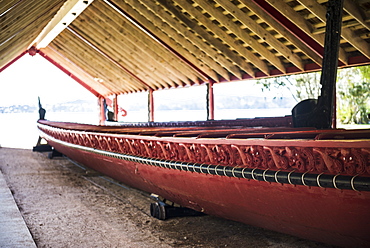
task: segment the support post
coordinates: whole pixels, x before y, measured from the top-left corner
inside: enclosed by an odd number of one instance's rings
[[[106,120],[106,105],[104,97],[100,97],[98,98],[99,100],[100,114],[100,118],[99,123],[100,125],[104,125]]]
[[[117,94],[115,94],[113,100],[113,105],[114,117],[114,121],[118,121],[118,98]]]
[[[154,122],[154,100],[153,93],[154,93],[153,89],[149,89],[148,98],[148,118],[149,122]]]
[[[213,84],[214,84],[212,80],[209,80],[207,84],[207,120],[214,120],[214,97]]]
[[[331,128],[333,125],[333,114],[336,110],[335,109],[336,80],[337,76],[338,60],[341,31],[342,22],[343,4],[344,0],[330,0],[328,3],[328,7],[326,17],[327,17],[325,41],[323,62],[322,73],[320,83],[322,85],[320,98],[319,96],[318,101],[318,113],[323,120],[322,124],[322,128]]]
[[[293,118],[294,127],[315,127],[319,129],[335,128],[334,114],[336,110],[335,98],[336,90],[336,82],[338,62],[339,48],[340,42],[342,21],[343,3],[344,0],[329,0],[326,17],[327,17],[326,28],[324,52],[322,71],[320,82],[322,86],[320,95],[317,100],[311,99],[304,100],[296,105],[292,110]]]

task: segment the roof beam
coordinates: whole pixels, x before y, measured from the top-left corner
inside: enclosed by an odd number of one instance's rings
[[[98,82],[94,77],[75,63],[70,60],[66,56],[56,49],[51,45],[41,50],[39,50],[54,60],[58,62],[58,64],[69,71],[70,72],[75,75],[85,83],[91,88],[92,88],[102,96],[110,94],[111,90]]]
[[[221,12],[215,8],[212,4],[207,1],[196,0],[195,2],[203,9],[216,19],[219,22],[238,37],[246,44],[251,47],[255,50],[264,58],[268,61],[278,69],[283,72],[285,72],[285,68],[282,62],[272,53],[255,39],[249,35],[248,35],[246,31],[242,29],[238,25],[231,21]],[[260,70],[269,75],[268,71],[262,69]],[[256,63],[256,61],[252,59],[251,63]]]
[[[45,27],[38,36],[30,45],[34,46],[38,49],[45,48],[57,36],[75,19],[94,1],[92,0],[67,0],[53,18]]]
[[[261,63],[260,64],[261,70],[265,70],[266,74],[268,74],[268,68],[266,64],[262,61],[255,55],[243,46],[235,41],[232,37],[224,32],[220,27],[215,24],[192,6],[192,4],[185,1],[177,1],[177,4],[191,15],[198,21],[204,25],[222,40],[248,60],[253,62],[257,61]],[[254,77],[254,72],[252,67],[244,61],[240,60],[239,66],[244,70],[252,77]],[[222,47],[224,46],[222,43]]]
[[[357,2],[349,0],[344,0],[343,7],[346,12],[358,21],[358,22],[369,30],[370,30],[370,24],[368,21],[369,17],[367,13],[360,8],[357,3]]]
[[[224,1],[216,0],[216,2],[230,13],[250,30],[254,33],[270,46],[281,54],[289,61],[302,70],[304,69],[304,66],[302,60],[288,48],[280,42],[271,34],[255,22],[252,18],[247,15],[236,6],[229,1]],[[271,57],[277,57],[272,54]],[[268,57],[265,59],[270,60]],[[276,67],[281,69],[278,66]],[[285,70],[282,71],[285,72]]]
[[[212,58],[216,58],[217,62],[224,66],[229,72],[235,75],[240,74],[240,70],[230,61],[223,55],[219,53],[209,46],[194,33],[189,31],[189,29],[179,22],[175,22],[172,17],[163,7],[158,5],[153,2],[149,1],[144,1],[141,3],[147,7],[141,6],[138,8],[149,8],[152,12],[157,14],[162,20],[162,21],[167,23],[179,33],[186,38],[192,43],[196,46],[200,48],[206,55]],[[230,76],[226,73],[222,74],[222,75],[226,80],[230,81]]]
[[[49,56],[42,51],[38,50],[36,52],[38,53],[44,58],[50,62],[55,66],[66,74],[73,79],[90,92],[97,97],[101,97],[103,96],[92,87],[79,78],[78,76],[73,73]],[[33,47],[31,47],[30,51],[31,49],[37,50]]]
[[[204,82],[209,80],[211,78],[217,79],[217,75],[213,72],[211,68],[205,68],[204,65],[197,60],[194,60],[194,56],[187,56],[187,54],[182,47],[175,46],[172,40],[168,35],[162,33],[165,28],[167,23],[165,23],[157,17],[150,11],[146,8],[140,4],[140,2],[136,0],[120,1],[102,0],[109,5],[123,16],[150,36],[154,40],[172,53],[193,70],[198,74],[200,79]],[[159,26],[161,28],[156,27],[155,23],[160,23]],[[173,32],[174,37],[179,34],[177,32]],[[147,18],[152,17],[152,22]],[[216,68],[217,66],[216,62],[215,64]]]
[[[86,14],[92,16],[88,23],[92,26],[102,26],[98,28],[90,28],[82,22],[79,26],[85,33],[85,37],[90,37],[88,41],[99,47],[122,64],[133,73],[139,76],[138,72],[129,68],[133,66],[140,65],[141,69],[144,73],[149,72],[153,75],[153,79],[156,78],[154,84],[161,88],[165,88],[176,87],[176,83],[181,86],[185,82],[189,83],[191,77],[194,81],[193,71],[186,67],[168,53],[168,51],[157,43],[152,44],[152,40],[142,32],[141,32],[129,21],[118,19],[120,13],[112,12],[108,5],[100,4],[87,9]],[[116,46],[120,47],[119,51],[115,51],[114,47],[108,45],[101,37],[109,38]],[[100,18],[105,19],[110,25],[105,27]],[[181,70],[185,71],[188,70],[189,78],[186,77],[181,73]],[[145,58],[146,63],[141,63],[141,58]],[[162,76],[156,77],[157,72]],[[134,50],[135,56],[131,56]]]
[[[316,63],[321,66],[322,62],[322,57],[316,52],[307,46],[302,40],[298,38],[289,31],[286,26],[282,25],[269,13],[255,1],[247,0],[240,0],[247,8],[253,12],[260,18],[279,33],[281,35],[299,49]]]
[[[74,30],[68,27],[67,29],[77,37],[80,39],[89,46],[100,54],[126,73],[132,78],[139,82],[144,86],[145,86],[147,90],[149,89],[153,89],[152,87],[139,78],[129,70],[120,64],[115,60],[103,51],[97,47],[95,46]]]
[[[351,29],[347,28],[343,28],[342,31],[342,37],[346,40],[364,55],[369,58],[370,58],[370,44],[365,41],[357,36]],[[325,22],[326,20],[326,8],[315,1],[311,0],[298,0],[298,1],[317,17],[322,21]]]
[[[298,37],[302,36],[298,32],[302,31],[307,35],[309,39],[312,39],[322,47],[314,49],[317,51],[323,56],[324,38],[325,40],[324,34],[313,34],[314,28],[311,23],[304,19],[304,17],[298,13],[287,4],[285,2],[278,0],[254,0],[260,2],[267,2],[281,14],[285,16],[289,21],[288,25],[294,24],[295,28],[291,27],[289,30],[293,33]],[[346,54],[344,50],[340,48],[339,51],[339,59],[342,63],[347,64],[348,59]],[[313,45],[315,44],[310,44]]]
[[[3,71],[18,60],[26,54],[28,52],[24,51],[26,52],[23,52],[17,56],[9,62],[3,66],[1,67],[0,68],[0,73]]]
[[[201,27],[198,25],[197,21],[204,20],[203,15],[200,15],[191,10],[195,10],[193,6],[189,6],[189,2],[187,5],[184,1],[177,1],[180,6],[185,6],[188,12],[195,15],[197,22],[191,19],[187,17],[182,13],[174,6],[164,1],[159,0],[160,3],[173,14],[183,22],[190,28],[197,33],[211,44],[218,50],[245,71],[252,76],[254,76],[253,68],[244,59],[237,55],[233,52],[219,40],[217,39]],[[233,70],[232,72],[237,78],[242,79],[242,74],[240,70]],[[223,37],[221,33],[219,36],[219,32],[216,31],[220,28],[212,26],[215,28],[210,28],[213,32],[217,32],[217,36]],[[208,19],[206,22],[201,22],[206,25],[210,23]]]

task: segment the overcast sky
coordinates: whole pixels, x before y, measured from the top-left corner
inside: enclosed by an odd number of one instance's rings
[[[19,105],[27,104],[32,105],[37,104],[37,97],[40,96],[42,104],[52,104],[61,102],[72,101],[78,99],[95,99],[95,96],[72,79],[51,63],[39,55],[31,56],[27,54],[0,73],[0,106]]]

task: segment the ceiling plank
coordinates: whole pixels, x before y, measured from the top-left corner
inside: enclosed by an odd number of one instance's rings
[[[140,60],[145,60],[147,64],[151,64],[155,66],[155,70],[163,71],[162,75],[168,76],[169,80],[168,81],[172,87],[191,85],[199,81],[198,73],[177,57],[170,51],[154,40],[145,32],[144,32],[131,22],[128,19],[124,24],[121,16],[119,12],[114,11],[105,4],[100,4],[93,10],[98,13],[99,11],[103,12],[107,15],[105,19],[109,20],[108,25],[114,25],[114,29],[118,31],[118,35],[123,37],[134,46],[136,47],[135,51],[142,53],[144,56],[135,56]],[[124,26],[124,32],[121,31]],[[126,49],[124,45],[122,49]],[[172,83],[174,80],[175,84]]]
[[[101,31],[109,31],[105,29],[103,30],[99,28],[94,28],[94,24],[92,21],[88,21],[89,25],[86,25],[85,19],[80,17],[73,22],[70,27],[78,31],[81,35],[95,46],[99,46],[100,45],[104,46],[104,50],[109,53],[112,58],[120,64],[121,64],[130,71],[135,74],[145,82],[152,86],[153,89],[163,88],[163,85],[166,85],[166,82],[161,78],[161,74],[153,68],[149,67],[152,65],[150,63],[144,64],[139,60],[135,57],[134,50],[130,43],[126,43],[124,49],[121,45],[119,41],[116,36],[110,36],[109,39],[113,44],[113,47],[107,44],[105,36],[100,33]],[[101,34],[104,38],[98,38]],[[125,52],[127,48],[130,52]],[[131,61],[131,63],[127,63],[127,61]]]
[[[270,26],[277,32],[296,47],[313,61],[319,65],[322,65],[322,56],[315,52],[311,49],[299,39],[295,36],[282,25],[275,19],[268,14],[267,14],[265,10],[254,1],[246,0],[238,0],[242,3],[249,9]]]
[[[259,61],[259,63],[255,63],[266,73],[270,72],[269,71],[267,65],[262,61],[255,55],[243,46],[235,41],[233,38],[224,31],[217,25],[215,24],[201,13],[189,3],[185,1],[177,1],[177,4],[193,17],[199,22],[210,30],[218,37],[242,56],[248,60],[253,61]],[[244,61],[240,61],[242,62],[238,66],[245,71],[251,76],[254,77],[254,71],[250,64]]]
[[[118,67],[110,61],[104,58],[100,58],[101,56],[96,50],[89,46],[85,45],[83,41],[75,38],[73,33],[65,29],[57,38],[53,40],[52,44],[55,44],[64,51],[60,53],[64,54],[68,52],[69,56],[68,57],[75,63],[86,70],[98,81],[104,80],[101,83],[111,90],[113,94],[117,94],[121,91],[139,91],[146,90],[145,86],[138,82],[133,78],[126,74]]]
[[[44,22],[47,22],[54,12],[59,6],[59,4],[51,4],[47,0],[43,1],[27,1],[21,5],[17,8],[5,15],[0,18],[0,47],[4,44],[6,40],[9,40],[10,38],[20,34],[26,30],[27,30],[31,33],[36,33],[41,32],[42,27],[38,25],[45,25]],[[29,9],[29,11],[25,13],[23,12],[23,8]]]
[[[230,1],[226,1],[214,0],[221,6],[226,10],[245,26],[259,37],[265,42],[272,47],[281,54],[289,61],[303,71],[304,67],[302,60],[295,54],[289,49],[285,46],[279,41],[271,34],[259,25],[252,18],[247,15],[231,2]],[[276,56],[272,54],[271,56],[276,59]],[[270,58],[265,58],[268,60]]]
[[[17,0],[9,0],[7,1],[0,1],[0,17],[1,17],[7,13],[8,12],[15,8],[16,6],[22,2],[23,1]]]
[[[134,53],[136,58],[133,62],[145,59],[148,64],[153,67],[153,71],[159,71],[163,75],[165,75],[163,82],[159,84],[159,88],[165,88],[176,87],[175,81],[176,82],[181,85],[181,81],[176,74],[183,75],[179,71],[174,72],[170,70],[174,67],[167,61],[154,52],[152,48],[147,46],[153,41],[147,39],[140,31],[132,27],[132,24],[125,20],[117,19],[115,15],[117,13],[104,13],[104,6],[100,5],[88,10],[95,13],[89,14],[91,21],[95,21],[101,26],[105,26],[105,29],[109,31],[110,35],[107,37],[113,36],[117,37],[118,45],[122,48],[119,50],[125,50],[129,52]],[[104,20],[98,18],[104,15]],[[185,76],[182,80],[188,80]]]
[[[18,18],[20,22],[13,22],[13,18],[10,18],[10,23],[15,23],[12,25],[3,25],[0,29],[0,66],[5,65],[9,59],[9,61],[17,56],[23,52],[26,51],[30,43],[38,34],[42,29],[43,25],[46,25],[48,18],[59,8],[59,4],[48,5],[43,2],[37,2],[41,5],[32,5],[39,11],[33,11],[34,9],[30,10],[29,13],[22,15]],[[11,13],[15,15],[16,19],[16,13],[18,10]],[[25,5],[24,7],[29,7],[29,5]],[[8,16],[4,16],[4,18],[8,18]],[[19,24],[23,22],[23,26]],[[4,36],[5,40],[1,38]]]
[[[356,35],[351,29],[347,28],[342,28],[342,31],[341,36],[364,55],[368,58],[370,58],[370,44],[365,41]],[[318,3],[314,0],[297,0],[324,23],[326,20],[326,8]]]
[[[254,75],[253,69],[251,65],[247,63],[244,59],[235,53],[227,46],[208,32],[198,24],[199,19],[192,20],[179,11],[171,2],[171,4],[167,1],[159,0],[161,4],[175,16],[191,29],[191,30],[195,32],[223,54],[231,60],[241,68],[253,77]],[[242,74],[239,70],[232,73],[241,80],[242,78]],[[177,4],[186,5],[184,1],[181,2],[179,0]],[[192,6],[188,10],[195,10]],[[197,17],[203,16],[196,13]],[[213,32],[216,31],[213,29],[209,29]],[[220,30],[217,26],[215,30]]]
[[[146,1],[141,3],[147,7],[141,6],[137,6],[140,8],[149,8],[152,12],[157,14],[164,22],[166,22],[173,28],[192,43],[203,51],[208,56],[212,58],[219,63],[231,73],[238,75],[240,75],[240,70],[230,61],[222,54],[216,51],[208,45],[198,36],[179,22],[175,22],[172,16],[161,7],[150,1]],[[228,81],[230,81],[230,74],[223,74],[222,76]]]
[[[208,2],[200,0],[194,0],[198,5],[212,16],[225,27],[229,30],[247,45],[251,47],[252,49],[256,51],[264,58],[277,68],[277,69],[285,73],[285,68],[282,62],[272,53],[255,39],[249,35],[246,31],[241,28],[217,9],[216,9],[214,5]],[[269,76],[269,72],[267,73],[264,71]]]
[[[200,49],[192,44],[192,43],[169,26],[168,23],[164,22],[152,12],[145,8],[141,8],[140,11],[136,7],[141,4],[134,0],[126,0],[127,3],[120,1],[114,1],[115,3],[127,13],[128,13],[138,22],[142,25],[146,27],[149,31],[157,37],[179,53],[183,57],[198,68],[200,68],[207,76],[206,81],[210,78],[219,83],[219,78],[216,72],[222,75],[227,75],[227,71],[209,57],[205,55],[199,58],[203,53]]]
[[[153,89],[164,88],[166,83],[160,75],[151,64],[152,63],[143,64],[135,53],[136,48],[129,42],[124,42],[124,40],[109,27],[103,28],[103,25],[99,25],[99,28],[95,27],[95,22],[90,18],[86,18],[81,16],[81,18],[76,19],[71,25],[72,28],[77,30],[87,40],[95,46],[98,47],[108,53],[117,63],[121,64],[130,71],[149,84],[152,85]],[[148,72],[152,75],[148,76]]]
[[[324,47],[324,40],[325,36],[322,34],[313,34],[314,27],[302,16],[289,6],[289,5],[282,1],[278,0],[266,0],[266,2],[267,2],[276,9],[283,15],[291,22],[293,23],[303,31],[310,37],[318,43],[323,47]],[[341,47],[339,50],[339,59],[342,63],[347,64],[348,64],[348,58],[346,53]]]
[[[357,2],[350,0],[344,0],[343,7],[346,12],[354,18],[362,25],[369,30],[370,30],[370,23],[368,22],[369,18],[368,14],[359,7],[361,6],[358,6]]]

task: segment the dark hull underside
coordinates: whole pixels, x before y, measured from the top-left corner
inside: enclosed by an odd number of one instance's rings
[[[157,124],[145,125],[107,126],[99,126],[39,121],[38,125],[42,137],[46,139],[51,146],[72,159],[122,182],[145,191],[156,194],[184,206],[213,215],[305,238],[342,246],[365,247],[370,245],[370,134],[370,130],[320,130],[305,128],[292,128],[288,118],[282,118],[283,127],[276,127],[271,120],[253,119],[264,123],[259,127],[251,127],[250,122],[242,120],[227,124],[215,121],[209,125],[192,123],[173,124],[165,126]]]

